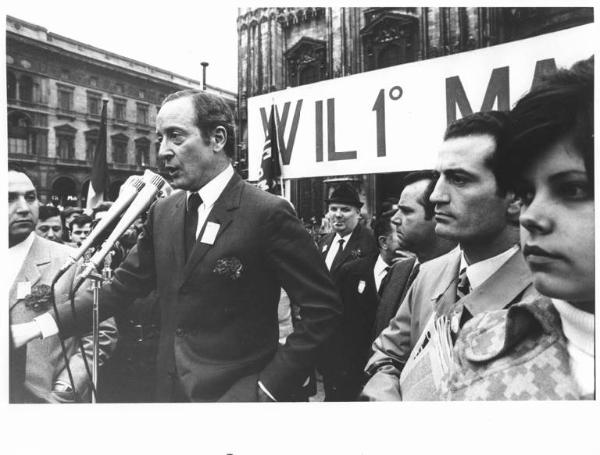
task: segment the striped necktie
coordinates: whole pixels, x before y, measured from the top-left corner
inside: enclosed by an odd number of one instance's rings
[[[459,274],[457,283],[456,300],[457,303],[454,307],[451,315],[450,324],[451,329],[454,334],[458,333],[461,324],[461,318],[463,314],[464,306],[461,301],[465,296],[469,294],[471,289],[468,277],[466,271],[466,267],[461,270]]]

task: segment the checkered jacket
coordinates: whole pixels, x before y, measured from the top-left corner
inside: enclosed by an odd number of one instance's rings
[[[456,400],[570,400],[592,398],[580,396],[576,383],[570,371],[566,340],[562,331],[560,317],[549,299],[541,298],[533,301],[516,304],[507,309],[483,313],[475,317],[464,326],[453,349],[456,363],[444,382],[443,399]]]

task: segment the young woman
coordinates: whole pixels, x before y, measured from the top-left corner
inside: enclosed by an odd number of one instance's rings
[[[594,248],[593,71],[593,58],[575,64],[570,70],[561,70],[549,77],[520,100],[511,112],[515,138],[504,159],[505,167],[504,177],[521,198],[522,204],[520,219],[522,252],[532,272],[534,285],[543,296],[533,301],[517,304],[507,310],[487,313],[473,319],[462,330],[454,348],[455,364],[445,382],[446,399],[594,399],[594,317],[595,311]]]

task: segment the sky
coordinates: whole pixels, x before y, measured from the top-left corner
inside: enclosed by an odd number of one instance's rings
[[[196,0],[136,0],[103,0],[97,1],[49,0],[6,0],[0,10],[5,14],[39,25],[54,33],[185,76],[202,81],[202,68],[199,62],[208,61],[207,83],[237,93],[237,30],[236,26],[237,8],[222,1],[212,3]]]

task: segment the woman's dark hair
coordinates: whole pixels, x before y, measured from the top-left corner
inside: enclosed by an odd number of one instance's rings
[[[563,69],[547,76],[527,94],[520,99],[510,113],[513,137],[503,171],[512,187],[517,187],[520,176],[541,153],[558,140],[569,137],[578,152],[583,158],[589,181],[593,188],[594,171],[594,61],[593,56],[588,59],[577,62],[569,69]]]

